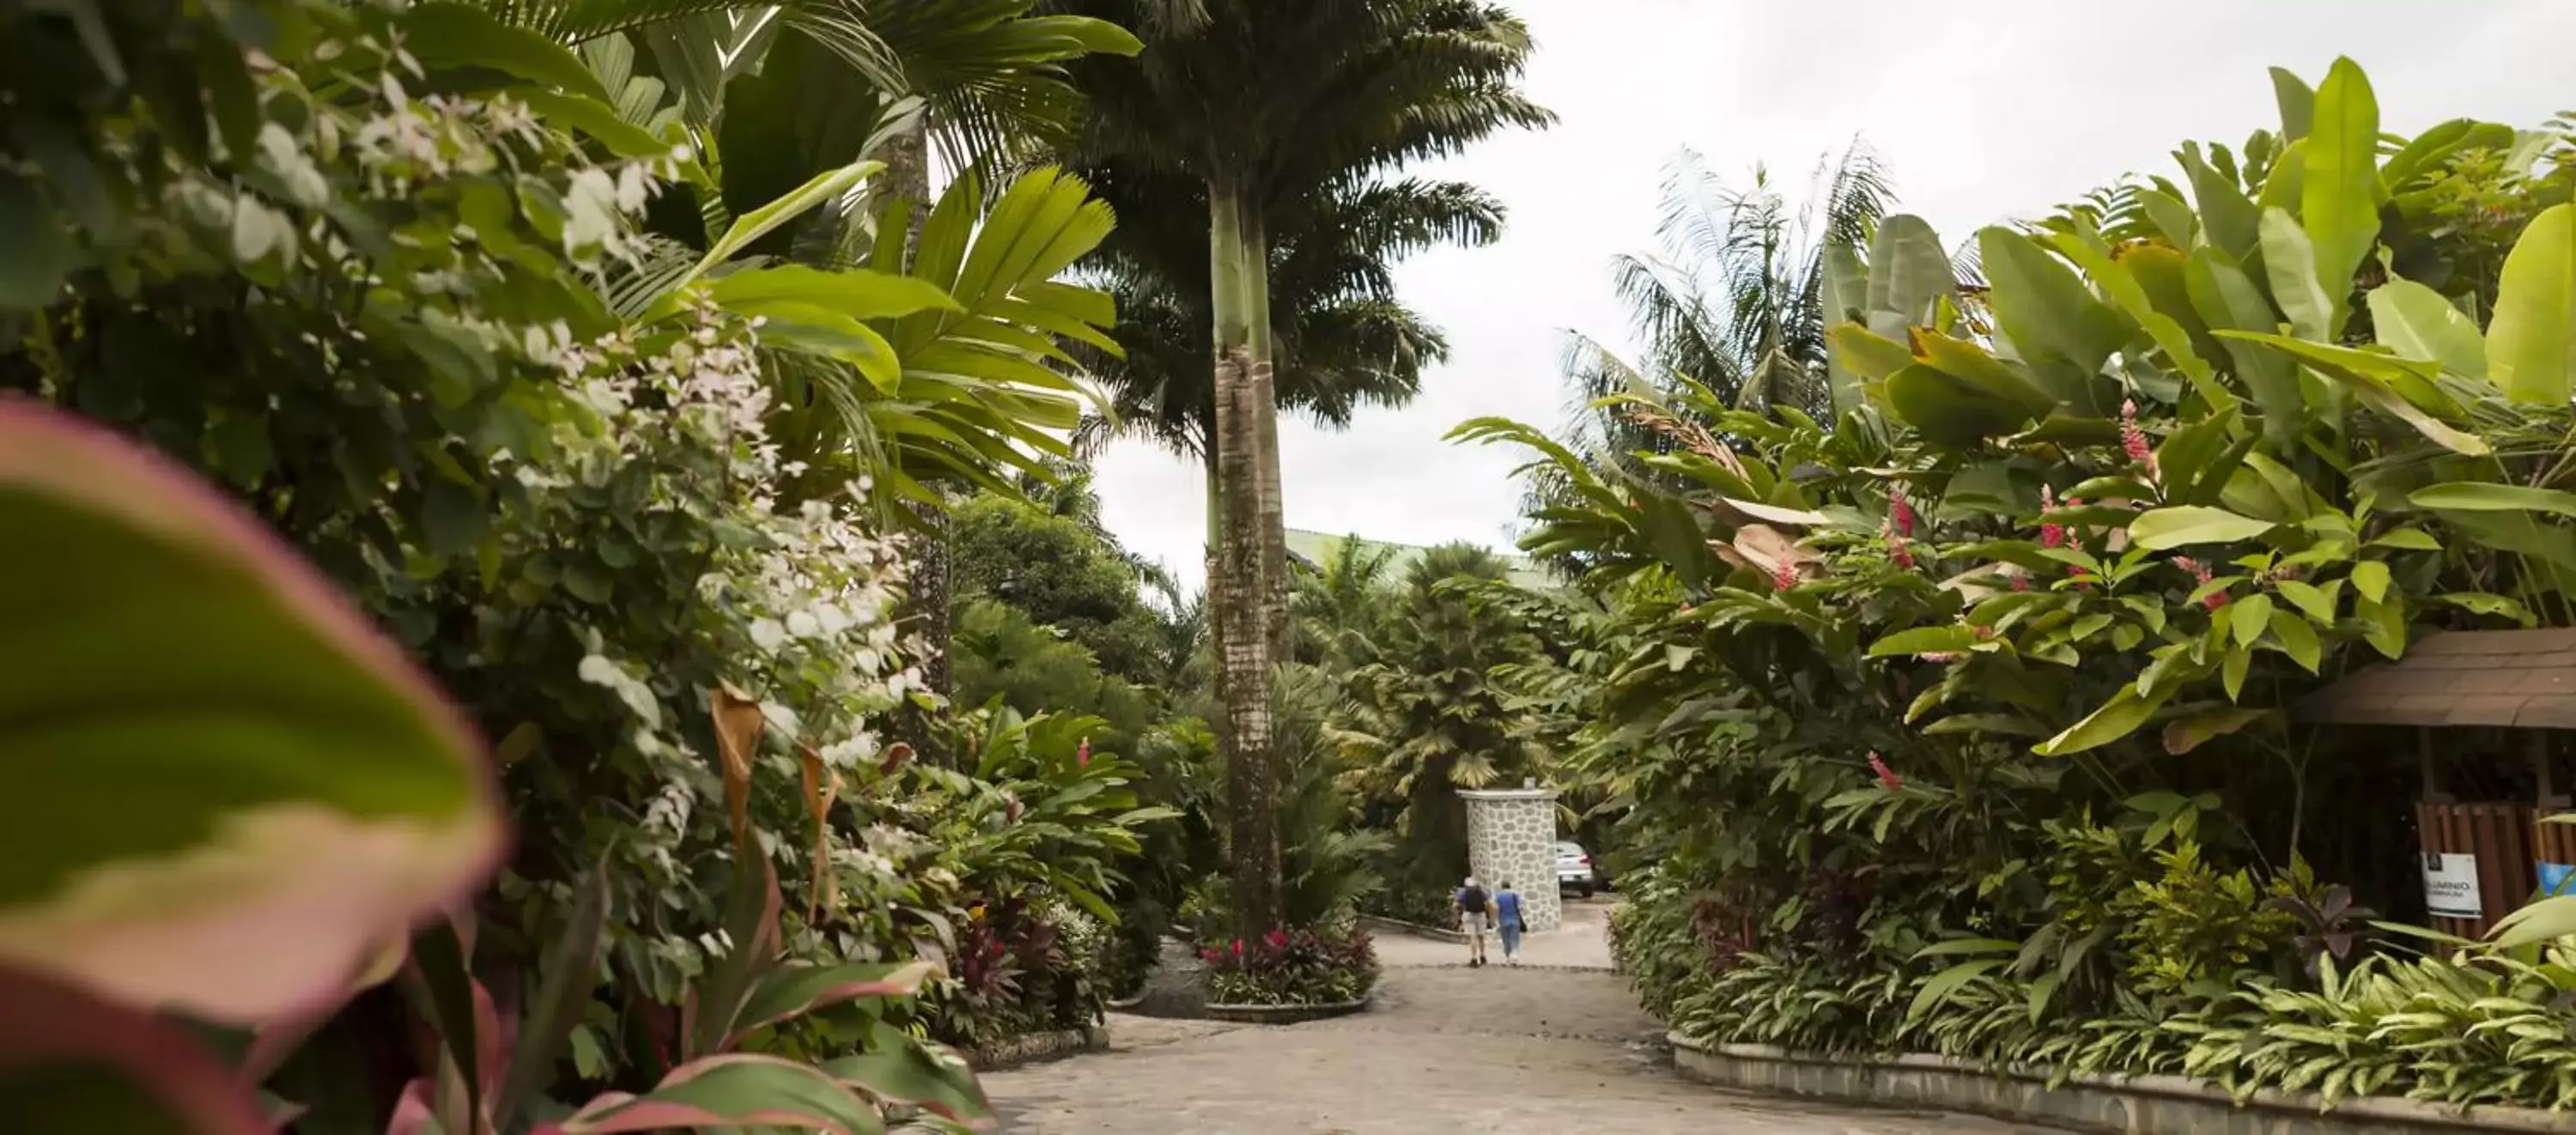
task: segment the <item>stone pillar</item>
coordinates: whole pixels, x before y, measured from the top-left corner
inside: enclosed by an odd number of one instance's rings
[[[1518,789],[1458,791],[1466,806],[1470,871],[1489,890],[1508,880],[1520,896],[1524,920],[1531,932],[1552,931],[1561,925],[1561,902],[1555,874],[1556,790],[1531,786]]]

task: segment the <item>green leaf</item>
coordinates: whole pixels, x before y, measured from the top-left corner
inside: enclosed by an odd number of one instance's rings
[[[615,101],[593,73],[573,51],[537,32],[506,25],[479,6],[447,0],[430,0],[412,5],[401,18],[404,49],[431,71],[452,71],[465,68],[486,68],[607,103]]]
[[[1981,641],[1969,628],[1951,625],[1912,628],[1884,636],[1871,645],[1867,653],[1871,657],[1910,656],[1926,653],[1959,653],[1971,650]]]
[[[2229,604],[2226,611],[2236,641],[2250,647],[2258,641],[2267,627],[2274,612],[2274,606],[2268,595],[2254,594]]]
[[[350,975],[421,917],[475,888],[500,852],[505,824],[468,725],[372,624],[252,517],[171,463],[68,416],[32,404],[0,402],[0,532],[45,554],[0,557],[0,625],[9,628],[0,701],[0,751],[9,754],[19,782],[0,805],[0,964],[52,973],[129,1003],[171,1007],[211,1021],[248,1024],[338,1000]],[[268,933],[293,911],[294,934]],[[257,939],[258,952],[224,945]]]
[[[2223,254],[2232,266],[2258,251],[2260,213],[2253,201],[2245,196],[2233,177],[2211,168],[2196,142],[2186,142],[2175,155],[2188,175],[2210,246]]]
[[[64,277],[75,264],[76,252],[71,236],[54,211],[37,182],[12,170],[0,170],[0,246],[9,250],[5,257],[0,257],[0,309],[41,309],[54,303],[60,296]]]
[[[2379,602],[2386,597],[2391,581],[2390,571],[2385,561],[2365,560],[2354,564],[2350,577],[2358,594],[2370,602]]]
[[[2277,592],[2310,618],[2321,624],[2331,625],[2336,621],[2335,601],[2315,586],[2298,580],[2279,580],[2275,585]]]
[[[2214,334],[2223,329],[2268,333],[2277,329],[2277,318],[2269,301],[2244,271],[2213,248],[2194,249],[2185,266],[2185,283],[2193,307]],[[2265,433],[2277,451],[2288,452],[2302,432],[2309,412],[2297,373],[2290,361],[2253,344],[2220,336],[2220,341],[2264,418]]]
[[[2393,279],[2368,293],[2367,302],[2377,340],[2410,358],[2435,362],[2453,373],[2482,380],[2487,374],[2486,346],[2475,322],[2438,292],[2410,280]]]
[[[2488,939],[2496,948],[2508,948],[2576,936],[2576,896],[2560,895],[2540,899],[2504,914],[2488,932]]]
[[[885,1127],[877,1109],[823,1069],[775,1057],[749,1053],[705,1057],[672,1070],[652,1091],[640,1097],[606,1094],[560,1122],[563,1135],[599,1135],[683,1128],[774,1126],[856,1132],[880,1132]]]
[[[2576,205],[2562,203],[2544,210],[2526,227],[2506,259],[2486,342],[2488,377],[2512,399],[2527,402],[2565,405],[2576,382]]]
[[[2272,207],[2264,209],[2260,223],[2260,243],[2272,297],[2287,316],[2298,339],[2329,342],[2337,336],[2342,318],[2342,301],[2318,275],[2317,254],[2305,229],[2284,209]]]
[[[2365,596],[2357,599],[2355,614],[2369,622],[2370,626],[2365,633],[2365,640],[2386,657],[2393,659],[2402,657],[2407,643],[2407,626],[2401,596],[2391,595],[2383,599],[2373,599]]]
[[[2084,375],[2092,375],[2129,337],[2128,323],[2118,311],[2092,296],[2074,269],[2051,254],[2034,239],[1998,225],[1979,232],[1980,263],[1990,282],[1989,302],[2002,331],[2027,360],[2045,356],[2062,359]]]
[[[2204,506],[2176,506],[2149,511],[2139,516],[2129,525],[2129,536],[2136,546],[2153,552],[2196,544],[2240,542],[2260,536],[2274,527],[2273,523],[2244,516],[2219,508]]]
[[[1975,979],[2002,967],[2010,959],[1986,958],[1964,962],[1943,971],[1926,980],[1919,988],[1908,1009],[1907,1020],[1914,1020],[1946,1001]]]
[[[2269,618],[2270,627],[2286,653],[2299,665],[2313,674],[2318,672],[2321,663],[2322,645],[2314,626],[2295,614],[2284,611],[2274,611]]]
[[[1912,352],[1903,344],[1876,334],[1859,324],[1846,322],[1829,328],[1826,333],[1829,350],[1836,364],[1867,380],[1883,380],[1915,362]]]
[[[2183,373],[2212,408],[2226,408],[2237,403],[2233,394],[2214,380],[2214,368],[2199,353],[2188,332],[2177,320],[2157,309],[2144,287],[2120,259],[2101,249],[2087,234],[2057,234],[2047,239],[2061,254],[2081,267],[2089,280],[2156,343],[2172,366]]]
[[[1913,960],[1943,956],[2015,953],[2020,949],[2020,943],[2008,940],[1989,938],[1958,938],[1944,940],[1924,947],[1912,955]]]
[[[2248,645],[2236,645],[2227,650],[2221,666],[2223,687],[2230,701],[2238,700],[2252,660],[2252,648]]]
[[[2045,413],[2057,404],[2053,396],[2015,366],[1991,355],[1979,344],[1916,328],[1908,333],[1917,360],[1986,394],[2016,403],[2033,415]]]
[[[891,1026],[878,1025],[872,1032],[869,1052],[828,1061],[822,1067],[828,1074],[876,1099],[921,1108],[955,1123],[986,1127],[995,1117],[986,1095],[962,1059],[927,1048]]]
[[[1965,733],[1990,733],[2019,736],[2046,736],[2048,731],[2037,722],[2023,716],[2004,714],[1972,714],[1954,714],[1926,725],[1922,731],[1929,735],[1943,735]]]
[[[2112,698],[2072,726],[2033,748],[2033,752],[2045,756],[2061,756],[2089,750],[2125,737],[2139,728],[2171,694],[2161,691],[2145,697],[2139,694],[2134,683],[2123,683]]]
[[[2448,424],[2467,415],[2464,409],[2435,383],[2438,367],[2391,354],[2310,341],[2287,336],[2224,330],[2214,332],[2219,338],[2260,343],[2294,356],[2309,365],[2312,372],[2348,388],[2373,409],[2413,425],[2426,438],[2464,455],[2482,456],[2492,451],[2483,438]]]
[[[2456,481],[2431,485],[2410,494],[2408,500],[2416,507],[2436,510],[2541,512],[2576,518],[2576,493],[2530,486]]]
[[[672,288],[683,287],[730,259],[759,238],[825,202],[842,196],[885,168],[883,162],[861,161],[818,174],[791,192],[737,217],[722,237],[716,240],[689,275],[673,283]]]
[[[608,919],[610,882],[606,859],[595,861],[576,885],[562,934],[548,948],[538,981],[492,1106],[495,1116],[512,1117],[547,1086],[575,1027],[579,1026],[601,976],[600,957]]]
[[[914,996],[924,983],[940,975],[940,968],[927,960],[904,963],[852,963],[833,965],[784,965],[764,977],[743,1007],[732,1041],[753,1029],[785,1021],[823,1007],[866,997]]]
[[[2293,142],[2309,136],[2316,111],[2317,94],[2295,73],[2279,67],[2271,67],[2269,71],[2274,88],[2282,125],[2282,141]]]
[[[2270,711],[2259,708],[2224,706],[2210,708],[2173,720],[2166,725],[2162,735],[2162,744],[2167,754],[2180,755],[2189,752],[2217,736],[2233,733],[2260,719]]]
[[[2349,314],[2346,302],[2355,274],[2376,243],[2379,227],[2377,154],[2379,142],[2379,109],[2365,73],[2348,58],[2337,58],[2314,100],[2315,123],[2304,147],[2305,168],[2300,223],[2315,247],[2317,279],[2335,303],[2329,331],[2339,335]]]
[[[1988,438],[2009,434],[2031,420],[2033,415],[2025,405],[1998,396],[1928,366],[1915,363],[1896,372],[1885,380],[1884,395],[1891,411],[1931,442],[1950,449],[1970,449]]]
[[[924,280],[866,269],[828,271],[794,264],[735,271],[712,282],[707,289],[711,298],[720,305],[786,302],[816,306],[859,321],[905,316],[928,310],[963,310],[949,294]]]
[[[1865,297],[1869,329],[1892,338],[1907,328],[1932,326],[1931,310],[1936,297],[1956,292],[1957,284],[1948,253],[1930,225],[1915,215],[1895,214],[1882,218],[1871,241]]]

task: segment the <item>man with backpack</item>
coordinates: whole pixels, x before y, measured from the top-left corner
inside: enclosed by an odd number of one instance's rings
[[[1493,898],[1473,877],[1469,875],[1455,897],[1461,931],[1466,935],[1470,950],[1470,968],[1479,967],[1487,963],[1485,935],[1487,928],[1493,924]]]

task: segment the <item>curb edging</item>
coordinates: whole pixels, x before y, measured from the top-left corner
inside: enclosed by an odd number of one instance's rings
[[[2179,1135],[2207,1131],[2269,1135],[2457,1135],[2468,1132],[2576,1133],[2576,1114],[2486,1105],[2465,1112],[2418,1100],[2390,1097],[2349,1097],[2327,1108],[2321,1097],[2307,1092],[2258,1091],[2241,1105],[2227,1093],[2186,1077],[2155,1074],[2127,1076],[2076,1074],[2052,1090],[2047,1067],[2000,1068],[1922,1052],[1889,1056],[1831,1055],[1794,1051],[1767,1045],[1701,1043],[1676,1032],[1667,1033],[1677,1067],[1693,1078],[1727,1089],[1895,1106],[1930,1107],[2128,1135]]]

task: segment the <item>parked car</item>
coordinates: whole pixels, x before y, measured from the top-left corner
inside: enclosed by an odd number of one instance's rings
[[[1577,843],[1567,841],[1557,843],[1556,871],[1561,893],[1570,889],[1586,899],[1604,887],[1604,880],[1587,851]]]

